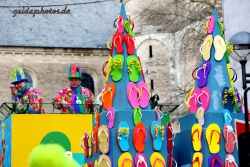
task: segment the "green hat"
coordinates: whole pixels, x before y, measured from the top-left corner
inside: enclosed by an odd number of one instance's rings
[[[74,78],[81,79],[82,79],[82,70],[79,64],[78,66],[74,64],[69,64],[68,69],[68,79]]]
[[[28,79],[25,78],[25,75],[22,68],[20,67],[15,67],[17,68],[12,68],[11,73],[11,84],[16,84],[20,82],[24,82],[22,81],[28,82]]]

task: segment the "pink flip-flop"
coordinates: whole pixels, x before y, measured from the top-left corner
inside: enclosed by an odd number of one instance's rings
[[[144,83],[146,82],[140,81],[138,84],[138,88],[140,92],[141,95],[140,96],[139,103],[140,107],[145,108],[148,106],[149,101],[151,97],[151,93],[148,88],[146,84]]]
[[[190,108],[190,113],[196,113],[198,108],[198,97],[200,94],[200,90],[199,88],[195,88],[192,93],[188,100],[189,110]]]
[[[139,106],[140,91],[139,90],[135,84],[134,82],[129,82],[127,86],[127,95],[128,101],[129,101],[131,106],[134,108],[135,106]]]
[[[144,154],[142,153],[137,153],[135,156],[135,167],[147,167],[148,165],[147,164],[147,160]]]
[[[123,23],[124,19],[124,16],[120,16],[117,23],[118,28],[118,32],[121,33],[125,32],[124,31]]]
[[[207,34],[212,34],[212,33],[214,29],[215,20],[213,16],[210,16],[208,19],[208,23]]]
[[[114,107],[109,107],[107,110],[107,114],[106,115],[109,120],[108,124],[108,128],[113,128],[115,120],[115,112],[113,108]]]
[[[210,101],[210,90],[206,87],[205,87],[201,89],[201,93],[199,94],[197,99],[198,101],[199,104],[200,102],[202,109],[203,107],[204,111],[205,113],[208,107],[209,107]]]

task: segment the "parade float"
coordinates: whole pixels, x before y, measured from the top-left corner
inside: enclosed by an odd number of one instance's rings
[[[111,39],[110,54],[107,64],[107,72],[103,71],[106,77],[105,81],[106,85],[101,94],[96,98],[101,99],[99,103],[102,110],[98,110],[93,114],[10,114],[1,124],[1,135],[2,143],[0,147],[1,154],[0,165],[6,167],[27,166],[27,161],[29,154],[34,147],[43,143],[57,143],[63,146],[65,150],[72,153],[72,157],[82,166],[94,167],[110,167],[114,166],[123,167],[145,167],[149,166],[156,167],[192,166],[196,167],[207,166],[238,166],[238,155],[234,119],[243,120],[242,108],[239,104],[241,100],[232,80],[232,76],[227,48],[223,36],[223,25],[219,20],[215,9],[206,24],[206,35],[201,50],[202,57],[198,68],[194,71],[195,85],[186,98],[187,110],[188,114],[180,118],[180,133],[174,133],[170,123],[162,122],[161,112],[157,106],[152,110],[149,101],[151,93],[146,84],[140,59],[136,52],[134,39],[135,35],[133,31],[134,25],[131,19],[127,15],[123,4],[116,22],[116,31]]]

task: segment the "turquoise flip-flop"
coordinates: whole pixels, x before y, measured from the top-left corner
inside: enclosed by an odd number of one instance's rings
[[[153,149],[156,151],[162,150],[161,149],[165,134],[164,129],[165,129],[163,125],[162,127],[161,124],[157,121],[153,121],[151,122],[150,131],[151,137],[153,141]]]
[[[119,147],[121,150],[122,151],[124,152],[129,150],[129,145],[128,141],[129,137],[129,127],[128,123],[123,121],[123,122],[120,123],[117,130],[117,139]]]

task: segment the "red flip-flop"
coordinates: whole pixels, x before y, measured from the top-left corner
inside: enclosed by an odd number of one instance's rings
[[[125,38],[125,42],[127,47],[127,54],[130,55],[134,55],[135,44],[134,39],[130,34],[127,34],[123,37]]]
[[[123,36],[121,33],[117,33],[113,35],[113,39],[112,46],[114,43],[114,45],[116,49],[117,54],[122,54],[123,52],[123,46],[122,45],[124,37]]]
[[[173,138],[174,140],[173,130],[170,122],[167,123],[166,132],[167,146],[168,153],[171,153],[173,149]]]
[[[136,151],[141,152],[143,152],[145,148],[145,145],[144,144],[147,139],[147,132],[145,126],[142,122],[141,122],[137,124],[134,129],[133,134],[133,141]]]

